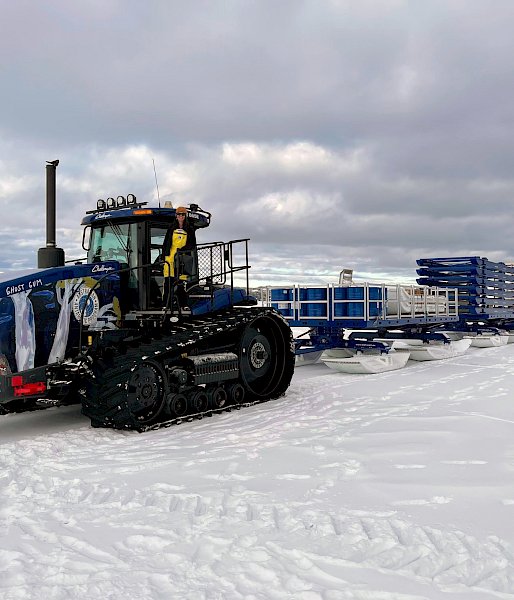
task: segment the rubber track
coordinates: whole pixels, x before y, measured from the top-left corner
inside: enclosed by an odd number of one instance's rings
[[[120,429],[133,429],[141,432],[170,426],[184,421],[211,416],[213,412],[221,412],[244,406],[249,406],[284,395],[290,381],[268,398],[243,403],[237,406],[230,405],[223,409],[210,410],[173,419],[166,418],[160,422],[149,425],[140,423],[130,411],[126,398],[127,383],[132,370],[144,360],[153,359],[157,362],[179,359],[185,353],[190,354],[195,347],[220,334],[227,338],[233,338],[237,344],[246,325],[258,317],[272,314],[276,317],[278,313],[268,308],[236,308],[175,325],[165,338],[141,344],[122,353],[113,348],[112,356],[108,359],[101,359],[89,365],[86,380],[86,396],[83,400],[82,413],[91,418],[92,426]],[[294,362],[294,353],[291,346],[292,359]]]

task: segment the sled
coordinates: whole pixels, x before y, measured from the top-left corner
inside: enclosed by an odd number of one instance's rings
[[[296,354],[295,361],[295,367],[310,365],[319,363],[323,352],[324,351],[317,351],[305,352]]]
[[[409,352],[397,352],[392,350],[378,354],[368,354],[359,352],[346,348],[334,348],[323,353],[320,360],[329,368],[339,372],[358,374],[371,374],[384,372],[403,368],[406,364],[409,358]]]
[[[464,339],[451,341],[447,343],[435,342],[424,343],[419,340],[398,340],[393,343],[393,349],[398,353],[408,352],[411,360],[420,361],[442,360],[462,355],[467,351],[471,344],[471,339],[463,338]]]
[[[485,348],[492,347],[496,347],[506,345],[509,341],[509,334],[479,334],[475,335],[466,336],[464,337],[471,340],[471,346],[476,347]]]

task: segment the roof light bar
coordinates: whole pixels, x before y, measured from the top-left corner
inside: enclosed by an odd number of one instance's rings
[[[139,208],[142,206],[147,204],[146,202],[138,203],[135,195],[131,193],[125,197],[120,195],[115,198],[110,196],[107,200],[102,199],[98,199],[97,202],[96,210],[89,211],[85,214],[92,214],[106,211],[117,210],[127,208]]]

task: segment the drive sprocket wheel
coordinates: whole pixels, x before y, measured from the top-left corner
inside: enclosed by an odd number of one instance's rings
[[[148,361],[144,361],[134,367],[129,377],[127,384],[127,404],[130,411],[138,423],[144,425],[153,423],[157,418],[166,404],[165,400],[166,396],[165,391],[164,376],[159,365]]]
[[[294,362],[295,358],[291,340],[291,330],[281,317],[270,314],[258,317],[245,327],[239,347],[240,380],[250,397],[272,399],[279,397],[285,392],[290,383],[294,370]]]

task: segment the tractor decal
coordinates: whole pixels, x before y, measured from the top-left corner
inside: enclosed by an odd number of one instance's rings
[[[92,277],[92,269],[78,266],[68,270],[66,274],[73,276],[65,279],[57,279],[48,276],[53,270],[43,274],[35,285],[33,276],[29,279],[25,278],[18,283],[4,287],[4,297],[0,297],[0,355],[13,373],[24,371],[46,364],[52,364],[63,360],[70,355],[71,348],[77,345],[82,315],[84,330],[116,329],[121,313],[119,302],[119,278],[113,269],[106,268],[100,272],[95,271],[95,276],[103,278],[100,282]]]
[[[30,369],[34,367],[35,350],[35,324],[33,307],[29,297],[30,291],[23,291],[9,297],[14,305],[15,321],[15,345],[16,367],[18,371]]]

